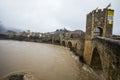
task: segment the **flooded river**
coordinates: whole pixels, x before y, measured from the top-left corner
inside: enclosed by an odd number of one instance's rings
[[[24,72],[31,74],[34,76],[34,79],[39,80],[96,80],[97,77],[88,69],[86,68],[88,67],[84,67],[78,62],[77,57],[74,56],[72,52],[71,52],[66,48],[62,46],[60,46],[49,44],[38,43],[30,42],[15,41],[9,40],[0,40],[0,78],[4,78],[6,76],[10,74]]]

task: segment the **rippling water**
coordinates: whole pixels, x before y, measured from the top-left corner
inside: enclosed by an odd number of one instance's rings
[[[0,77],[3,77],[11,73],[24,72],[29,72],[33,74],[36,79],[41,80],[95,80],[96,78],[93,74],[88,71],[84,71],[86,70],[80,66],[83,66],[77,62],[71,52],[66,48],[65,47],[48,44],[39,43],[27,42],[18,41],[6,40],[0,40]]]

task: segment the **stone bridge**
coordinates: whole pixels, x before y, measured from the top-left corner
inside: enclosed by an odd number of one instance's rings
[[[63,38],[61,45],[62,45],[66,47],[67,47],[76,54],[76,55],[81,56],[83,55],[84,47],[84,39],[72,39],[64,40]]]
[[[85,60],[86,64],[87,64],[93,68],[94,69],[101,72],[105,78],[105,80],[120,80],[120,53],[119,55],[120,49],[120,41],[118,40],[114,40],[117,39],[114,35],[114,38],[112,37],[113,23],[114,10],[108,8],[104,8],[102,11],[102,9],[94,10],[91,12],[87,14],[86,26],[85,39],[84,51],[83,58]]]
[[[100,70],[102,71],[103,75],[106,79],[107,80],[119,80],[120,78],[120,53],[119,55],[120,49],[120,42],[119,40],[115,40],[107,38],[101,37],[96,37],[98,38],[94,38],[92,41],[92,49],[89,55],[85,55],[84,53],[84,58],[87,64],[89,64],[92,68],[96,70]]]
[[[77,40],[76,39],[62,40],[62,41],[61,45],[65,46],[69,48],[71,49],[69,50],[76,52],[79,57],[84,56],[84,61],[85,59],[86,64],[90,65],[93,69],[98,71],[99,70],[103,75],[106,79],[107,80],[119,80],[120,78],[120,53],[119,55],[120,49],[120,40],[118,40],[102,37],[97,37],[95,38],[92,39],[91,47],[90,45],[91,49],[92,50],[88,51],[89,50],[88,48],[90,47],[87,47],[87,50],[88,54],[83,54],[84,52],[84,40],[79,40],[81,39]]]

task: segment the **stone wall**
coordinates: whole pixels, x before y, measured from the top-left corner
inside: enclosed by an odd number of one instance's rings
[[[94,39],[93,38],[92,52],[96,47],[98,51],[98,53],[99,53],[102,65],[102,67],[103,73],[107,80],[120,80],[120,52],[119,54],[120,50],[120,41],[118,40],[109,39],[109,38],[98,37]],[[92,60],[92,56],[91,54],[91,58]]]

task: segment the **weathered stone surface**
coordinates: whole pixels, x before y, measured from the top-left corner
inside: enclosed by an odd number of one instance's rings
[[[105,77],[109,80],[119,80],[120,78],[119,79],[120,73],[119,74],[120,70],[120,53],[119,55],[120,49],[120,41],[106,38],[104,38],[98,37],[94,39],[93,42],[93,51],[95,47],[96,48],[99,50],[98,54],[99,53],[101,60],[103,72]]]
[[[109,21],[108,17],[109,17],[108,11],[109,13],[109,11],[113,13],[114,15],[114,10],[108,9],[104,9],[102,10],[100,9],[97,11],[94,10],[87,15],[86,29],[85,40],[84,54],[84,58],[87,64],[88,64],[92,67],[95,68],[99,68],[99,69],[101,68],[102,73],[103,71],[103,75],[106,79],[107,80],[120,80],[120,53],[119,55],[120,49],[120,41],[109,39],[112,38],[112,32],[113,24],[113,20],[112,23],[108,23]],[[113,17],[112,15],[111,17]],[[99,36],[101,37],[98,37]]]

